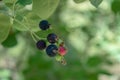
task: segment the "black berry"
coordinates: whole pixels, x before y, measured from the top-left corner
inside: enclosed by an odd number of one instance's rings
[[[50,45],[46,48],[46,52],[48,56],[52,57],[56,56],[58,49],[56,45],[50,44],[52,45]]]
[[[40,29],[45,30],[49,29],[50,25],[47,20],[42,20],[39,24]]]
[[[53,43],[57,42],[58,40],[58,38],[56,34],[52,33],[48,34],[47,38],[48,42]]]
[[[46,42],[43,40],[39,40],[36,44],[37,48],[41,50],[45,49],[46,47]]]

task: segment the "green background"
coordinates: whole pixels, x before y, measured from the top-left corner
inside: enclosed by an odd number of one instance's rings
[[[102,1],[101,4],[98,2],[94,2],[94,0],[57,0],[32,0],[34,1],[28,0],[18,0],[15,10],[16,17],[14,14],[10,14],[10,12],[13,8],[13,3],[15,0],[3,0],[6,6],[0,6],[0,43],[1,41],[0,50],[0,80],[119,80],[120,70],[119,71],[120,63],[120,0],[97,0]],[[42,38],[51,32],[55,33],[64,41],[67,48],[68,52],[65,56],[67,63],[65,66],[56,61],[55,58],[48,57],[45,52],[46,51],[41,51],[36,48],[36,44],[29,33],[28,29],[24,28],[23,25],[27,25],[30,30],[35,32],[38,36]],[[38,26],[39,22],[44,19],[47,19],[51,25],[51,29],[45,31],[41,31]],[[15,18],[22,23],[20,24],[15,21],[10,23],[9,19],[7,16],[11,16]],[[25,6],[33,3],[33,8],[31,11],[28,5],[25,9]],[[42,4],[39,7],[37,1]],[[24,16],[28,20],[24,20]],[[5,17],[3,13],[6,15]],[[1,25],[4,23],[5,25]]]

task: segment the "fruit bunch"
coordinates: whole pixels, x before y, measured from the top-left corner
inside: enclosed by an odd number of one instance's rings
[[[64,56],[67,52],[67,50],[63,41],[60,39],[58,37],[55,33],[49,33],[44,41],[42,38],[41,40],[37,41],[36,45],[39,50],[45,50],[47,55],[50,57],[56,57],[56,60],[62,63],[62,64],[66,64],[66,62],[64,58]],[[50,28],[50,25],[48,21],[46,20],[42,20],[41,22],[40,20],[39,26],[41,30],[46,30]],[[48,42],[48,46],[47,44]]]

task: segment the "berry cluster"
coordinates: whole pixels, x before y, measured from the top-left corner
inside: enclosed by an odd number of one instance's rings
[[[63,41],[60,39],[58,37],[55,33],[49,33],[47,36],[46,40],[39,40],[36,44],[36,45],[39,50],[45,50],[47,55],[51,57],[56,57],[56,60],[61,62],[62,64],[66,64],[66,63],[63,56],[67,53],[67,50],[65,46]],[[42,20],[39,24],[40,29],[42,30],[46,30],[50,28],[50,25],[48,21],[46,20]],[[47,46],[47,41],[49,43]]]

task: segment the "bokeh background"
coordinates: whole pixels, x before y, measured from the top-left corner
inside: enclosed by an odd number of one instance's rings
[[[11,32],[5,42],[3,42],[0,46],[0,80],[120,80],[120,12],[120,0],[103,0],[103,1],[97,9],[93,5],[92,6],[88,0],[81,3],[76,3],[72,0],[61,0],[59,4],[59,5],[54,13],[48,20],[51,24],[52,29],[51,31],[56,33],[60,38],[64,40],[67,47],[68,51],[67,55],[65,55],[65,58],[67,62],[67,65],[62,65],[55,60],[55,58],[51,58],[47,56],[45,52],[37,49],[35,43],[28,32],[20,32],[14,29]],[[42,37],[48,34],[50,32],[48,31],[44,32],[38,32],[37,34]]]

